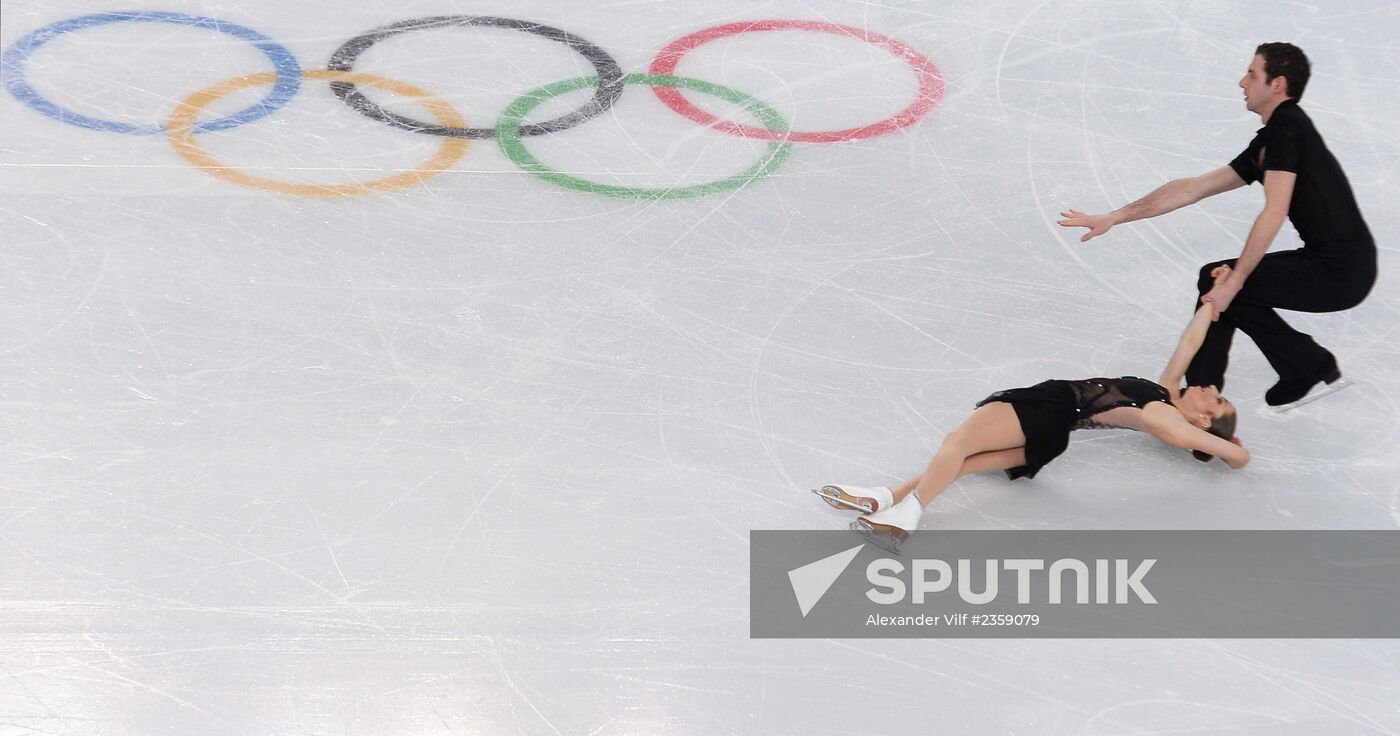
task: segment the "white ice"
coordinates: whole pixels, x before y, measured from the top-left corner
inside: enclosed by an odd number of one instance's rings
[[[920,469],[941,438],[988,392],[1054,377],[1157,375],[1190,311],[1198,265],[1237,254],[1263,194],[1252,186],[1085,244],[1054,223],[1061,208],[1107,211],[1161,184],[1226,164],[1260,127],[1235,86],[1258,42],[1290,39],[1310,53],[1315,71],[1303,104],[1346,169],[1381,251],[1381,281],[1364,305],[1345,313],[1287,316],[1334,351],[1356,386],[1279,420],[1259,412],[1273,374],[1247,338],[1237,338],[1227,392],[1242,408],[1241,433],[1256,459],[1243,473],[1201,464],[1133,432],[1085,432],[1033,482],[966,478],[938,499],[922,519],[929,529],[1393,529],[1400,525],[1400,304],[1395,295],[1400,161],[1399,8],[1392,3],[819,0],[620,2],[6,0],[0,46],[75,15],[137,7],[214,17],[261,31],[316,69],[345,41],[376,26],[436,14],[504,15],[550,24],[588,38],[638,73],[667,42],[711,25],[769,17],[853,24],[900,40],[938,65],[947,91],[926,119],[889,135],[837,144],[801,143],[773,174],[732,191],[687,200],[631,200],[566,189],[520,170],[492,140],[477,140],[443,174],[392,192],[317,198],[262,191],[217,179],[180,158],[165,139],[69,126],[0,95],[0,734],[716,734],[721,733],[1292,734],[1400,732],[1400,643],[1356,640],[750,640],[748,633],[748,531],[836,528],[848,519],[807,492],[824,482],[895,483]],[[272,68],[247,42],[207,29],[132,23],[80,30],[49,42],[28,61],[27,78],[47,98],[88,116],[157,124],[199,88]],[[916,83],[905,61],[855,39],[787,30],[717,41],[688,54],[677,73],[748,92],[805,130],[859,126],[900,111]],[[430,158],[442,143],[356,115],[314,80],[287,107],[260,122],[196,137],[224,165],[270,179],[333,185],[385,176]],[[554,167],[602,184],[667,187],[697,184],[743,170],[768,147],[701,127],[665,108],[645,86],[630,86],[607,115],[526,145]],[[440,29],[381,43],[355,69],[422,86],[485,128],[523,91],[590,71],[561,45],[507,30]],[[210,115],[236,111],[267,91],[261,86],[213,103]],[[690,91],[697,104],[739,119],[745,112]],[[418,103],[375,93],[402,114],[428,116]],[[580,103],[578,94],[540,108],[548,116]],[[1287,226],[1275,248],[1299,244]]]

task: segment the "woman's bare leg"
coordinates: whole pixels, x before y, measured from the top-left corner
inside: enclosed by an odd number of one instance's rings
[[[948,434],[922,474],[894,489],[894,501],[899,503],[911,492],[916,491],[921,505],[925,507],[954,480],[968,473],[1013,467],[1024,463],[1025,438],[1014,409],[1009,403],[993,402],[980,407],[966,420]]]
[[[1004,470],[1025,465],[1025,447],[1017,447],[1005,450],[989,451],[978,453],[967,458],[957,474],[959,479],[968,475],[997,470]],[[923,476],[919,474],[893,489],[894,502],[897,503],[905,498],[916,486]]]

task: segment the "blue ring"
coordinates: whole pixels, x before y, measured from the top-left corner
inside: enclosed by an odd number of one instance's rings
[[[91,129],[137,135],[154,135],[165,133],[165,124],[139,125],[92,118],[59,106],[40,95],[26,80],[25,66],[29,57],[44,44],[64,34],[94,26],[124,21],[170,23],[219,31],[250,42],[270,59],[277,73],[277,81],[269,95],[261,101],[237,113],[196,125],[196,131],[207,132],[233,128],[267,116],[284,106],[297,94],[301,83],[301,65],[288,49],[253,29],[212,18],[177,13],[150,11],[119,11],[79,16],[46,26],[19,39],[0,56],[0,74],[8,91],[25,104],[53,119]]]

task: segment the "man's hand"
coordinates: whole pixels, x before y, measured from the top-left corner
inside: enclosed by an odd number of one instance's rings
[[[1090,230],[1081,237],[1081,242],[1086,242],[1093,238],[1104,234],[1110,230],[1114,223],[1108,215],[1089,215],[1077,210],[1062,211],[1060,215],[1066,219],[1059,220],[1058,224],[1064,227],[1085,227]]]
[[[1238,293],[1242,285],[1230,278],[1234,273],[1228,265],[1222,265],[1212,270],[1211,275],[1214,279],[1215,286],[1206,294],[1201,297],[1201,302],[1211,304],[1215,307],[1212,321],[1218,321],[1220,314],[1227,310],[1230,304]]]

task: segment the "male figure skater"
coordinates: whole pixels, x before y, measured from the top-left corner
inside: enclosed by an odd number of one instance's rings
[[[1089,228],[1081,242],[1102,235],[1114,225],[1164,214],[1202,199],[1262,180],[1266,203],[1252,226],[1240,257],[1202,265],[1198,285],[1201,301],[1216,304],[1218,315],[1185,375],[1187,385],[1222,387],[1233,335],[1237,327],[1252,338],[1280,378],[1264,396],[1271,407],[1289,405],[1304,399],[1320,382],[1329,385],[1314,398],[1343,386],[1335,357],[1308,335],[1291,328],[1274,309],[1329,313],[1355,307],[1370,292],[1377,273],[1375,245],[1343,171],[1298,103],[1310,76],[1310,63],[1300,48],[1289,43],[1260,44],[1240,84],[1248,110],[1259,115],[1264,124],[1244,151],[1227,165],[1197,177],[1171,181],[1135,202],[1107,214],[1089,215],[1073,209],[1062,213],[1061,226]],[[1266,253],[1287,216],[1304,242],[1303,248],[1278,253]],[[1232,276],[1217,286],[1209,274],[1221,264],[1232,266]]]

